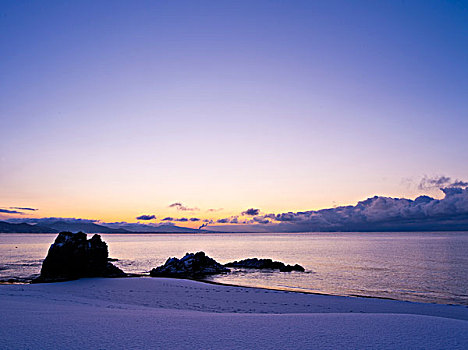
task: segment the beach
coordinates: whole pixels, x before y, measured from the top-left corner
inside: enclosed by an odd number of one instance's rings
[[[410,349],[466,349],[468,345],[468,310],[467,306],[418,303],[383,299],[333,296],[211,284],[189,280],[158,278],[120,278],[110,279],[96,278],[49,284],[0,285],[0,334],[1,348],[28,349],[58,348],[69,349],[146,349],[163,348],[246,349],[250,348],[269,349],[287,348],[304,349],[359,349],[368,348],[391,349],[405,348]]]

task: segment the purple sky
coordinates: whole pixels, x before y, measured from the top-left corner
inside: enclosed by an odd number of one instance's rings
[[[181,217],[186,214],[168,206],[176,201],[195,209],[201,218],[225,218],[252,207],[267,212],[312,210],[352,203],[376,195],[414,198],[422,192],[416,185],[422,176],[449,175],[455,179],[466,179],[468,172],[468,98],[468,13],[466,1],[287,1],[98,1],[62,2],[2,1],[0,5],[0,207],[33,207],[28,216],[63,216],[102,219],[107,221],[130,220],[142,214]]]

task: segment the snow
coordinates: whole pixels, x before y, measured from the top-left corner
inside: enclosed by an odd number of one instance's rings
[[[463,306],[424,304],[377,299],[330,296],[216,285],[192,281],[160,278],[126,278],[122,279],[86,279],[60,283],[33,285],[0,285],[0,348],[29,349],[58,348],[69,349],[152,349],[156,348],[253,349],[293,348],[298,349],[360,349],[364,348],[395,349],[468,349],[468,308]]]

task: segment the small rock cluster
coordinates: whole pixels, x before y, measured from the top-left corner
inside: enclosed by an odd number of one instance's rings
[[[110,262],[117,260],[108,258],[108,248],[106,243],[102,241],[100,235],[94,234],[90,240],[85,233],[60,232],[52,244],[42,265],[40,276],[33,281],[33,283],[65,281],[86,277],[124,277],[128,275]],[[210,258],[204,252],[188,253],[182,258],[169,258],[164,265],[154,268],[150,272],[150,277],[201,278],[206,276],[231,272],[228,267],[240,268],[280,270],[280,272],[305,271],[303,267],[297,264],[293,265],[286,265],[281,262],[268,259],[260,259],[254,258],[236,261],[223,265]]]
[[[278,261],[274,261],[271,259],[265,259],[252,258],[243,260],[231,262],[224,266],[231,267],[239,268],[260,269],[267,269],[278,270],[281,272],[289,272],[296,271],[303,272],[306,270],[302,266],[297,264],[293,265],[287,265],[283,263]]]
[[[108,261],[108,248],[106,243],[102,241],[100,235],[96,234],[88,240],[86,234],[81,232],[76,233],[66,232],[61,232],[49,249],[48,253],[42,265],[40,276],[33,281],[34,283],[63,281],[76,279],[84,277],[123,277],[127,275],[121,270]]]
[[[206,255],[204,252],[199,252],[195,253],[187,253],[182,259],[173,258],[169,258],[164,265],[155,268],[150,271],[150,276],[155,277],[159,277],[194,278],[229,272],[230,270]]]

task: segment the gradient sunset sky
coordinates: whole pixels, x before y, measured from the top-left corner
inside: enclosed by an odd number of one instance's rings
[[[260,208],[264,212],[302,211],[351,204],[374,195],[414,198],[423,192],[438,197],[438,190],[421,190],[417,185],[422,177],[446,175],[458,180],[468,178],[468,2],[462,1],[28,1],[0,1],[0,207],[37,207],[27,217],[76,217],[109,221],[133,221],[140,214],[154,214],[158,216],[216,218],[237,215],[248,208]],[[182,212],[168,205],[178,202],[195,210]]]

